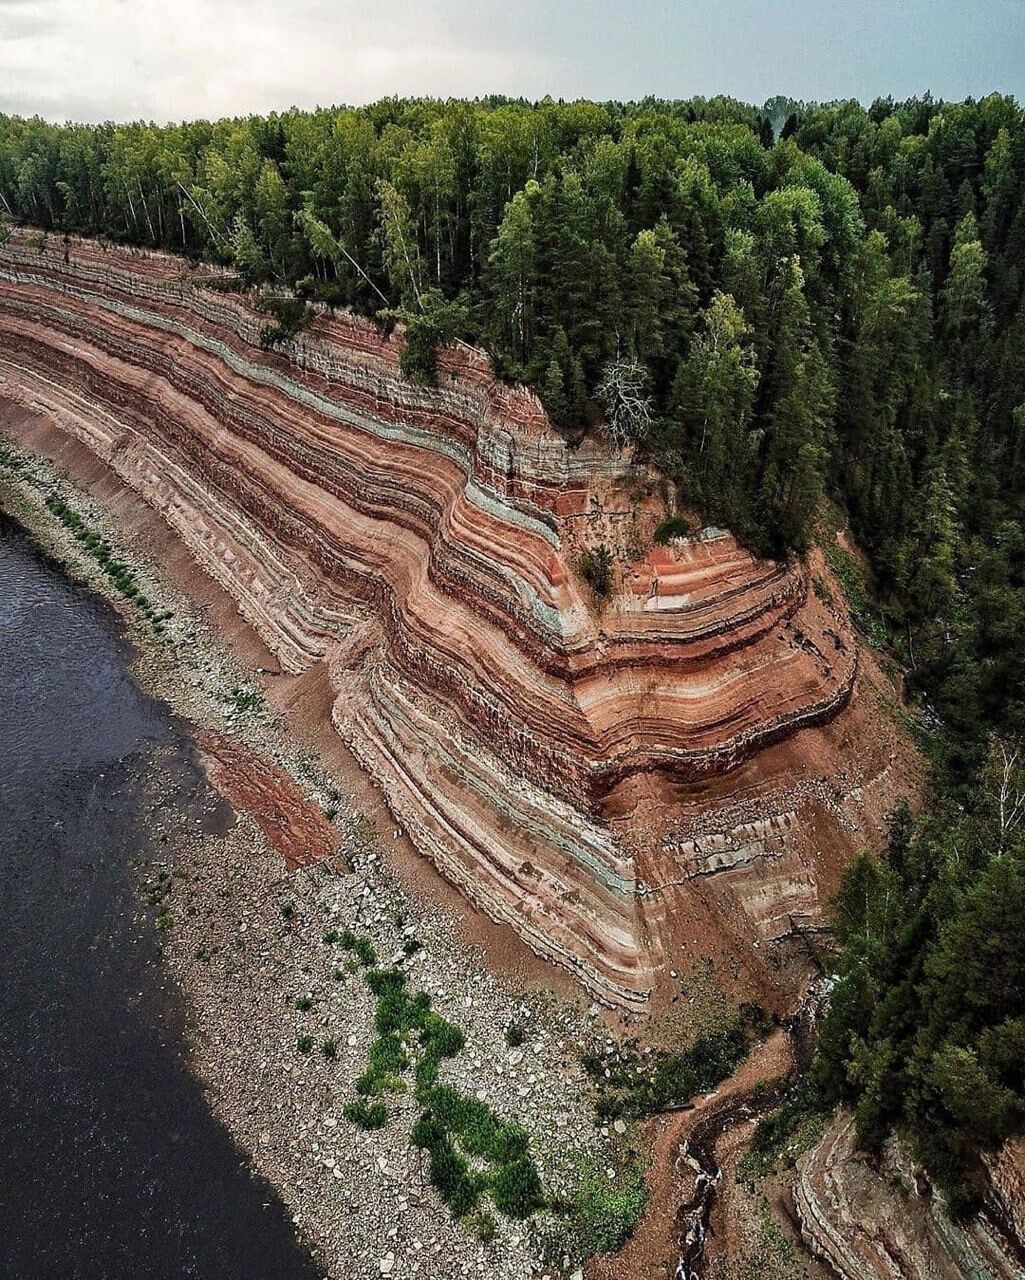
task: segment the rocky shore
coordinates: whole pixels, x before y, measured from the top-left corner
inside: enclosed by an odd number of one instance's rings
[[[428,992],[434,1008],[463,1030],[467,1046],[443,1066],[443,1078],[525,1128],[548,1196],[567,1196],[583,1164],[616,1181],[620,1136],[597,1123],[577,1058],[598,1035],[598,1009],[492,975],[484,949],[467,945],[459,918],[413,892],[390,868],[381,836],[321,761],[291,740],[246,664],[220,646],[211,622],[164,579],[98,503],[61,478],[51,464],[5,447],[0,472],[0,503],[27,526],[43,548],[118,604],[137,644],[136,677],[193,727],[212,779],[237,805],[235,824],[223,836],[196,832],[187,848],[169,849],[166,865],[140,866],[140,913],[154,918],[165,962],[189,1001],[192,1060],[214,1110],[256,1169],[278,1189],[326,1277],[551,1276],[575,1269],[576,1259],[558,1255],[558,1232],[489,1215],[476,1232],[452,1219],[428,1181],[421,1152],[408,1143],[418,1104],[406,1093],[388,1100],[389,1122],[376,1132],[357,1129],[342,1115],[374,1037],[374,999],[361,972],[335,940],[345,928],[371,940],[381,963],[404,968],[410,990]],[[55,496],[111,545],[160,624],[154,628],[45,504]],[[285,805],[236,776],[241,759],[248,770],[292,789]],[[326,824],[337,837],[333,852],[323,846]],[[541,1235],[555,1238],[542,1258]],[[285,808],[291,820],[274,822]]]

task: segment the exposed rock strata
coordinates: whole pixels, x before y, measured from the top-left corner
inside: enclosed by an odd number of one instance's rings
[[[811,1250],[842,1280],[975,1280],[983,1276],[996,1280],[1020,1280],[1025,1272],[1020,1233],[1022,1197],[1025,1186],[1025,1147],[1019,1142],[1007,1144],[990,1166],[991,1194],[982,1212],[967,1222],[952,1220],[939,1193],[920,1191],[902,1146],[891,1141],[878,1169],[872,1168],[857,1153],[853,1120],[846,1115],[833,1123],[817,1146],[800,1160],[793,1198],[802,1233]]]
[[[401,340],[352,315],[324,315],[279,354],[259,349],[263,318],[241,297],[205,286],[213,272],[184,273],[180,260],[76,240],[40,248],[20,231],[0,253],[0,394],[44,415],[87,447],[161,514],[293,673],[326,662],[337,694],[333,720],[421,851],[493,917],[510,923],[535,949],[577,970],[594,992],[615,1003],[643,999],[667,957],[683,968],[703,954],[726,959],[756,985],[772,978],[749,944],[774,942],[819,919],[819,904],[848,853],[871,834],[904,784],[892,727],[865,733],[866,699],[847,618],[810,579],[826,569],[758,562],[717,530],[661,549],[650,538],[664,511],[658,478],[590,445],[574,453],[550,427],[529,391],[496,382],[482,354],[461,346],[442,353],[439,391],[414,388],[397,373]],[[599,611],[576,569],[580,551],[603,541],[619,553],[614,597]]]

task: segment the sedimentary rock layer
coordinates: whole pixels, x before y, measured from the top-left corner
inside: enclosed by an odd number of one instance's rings
[[[793,1195],[799,1223],[808,1247],[842,1280],[975,1280],[982,1275],[995,1280],[1020,1280],[1025,1267],[1020,1220],[1025,1169],[1025,1149],[1020,1142],[1009,1143],[990,1163],[990,1194],[981,1212],[965,1222],[951,1217],[941,1196],[913,1174],[907,1154],[898,1142],[890,1141],[878,1167],[870,1167],[857,1151],[853,1120],[845,1115],[834,1122],[816,1147],[800,1160]]]
[[[160,513],[293,673],[326,662],[336,694],[334,722],[420,850],[492,916],[510,923],[535,949],[576,969],[596,993],[612,1001],[643,999],[669,950],[750,957],[750,942],[775,940],[817,917],[822,869],[874,825],[896,784],[892,735],[880,734],[858,760],[847,709],[858,681],[858,650],[823,568],[756,561],[720,530],[655,547],[651,534],[666,510],[660,478],[591,442],[575,452],[552,430],[532,393],[497,382],[482,354],[460,345],[441,353],[439,389],[414,388],[397,371],[402,339],[350,314],[324,314],[276,353],[259,347],[263,316],[210,269],[190,271],[177,259],[78,240],[43,243],[19,231],[0,253],[0,393],[41,413],[88,448]],[[601,542],[616,554],[613,594],[599,603],[578,573],[579,555]]]

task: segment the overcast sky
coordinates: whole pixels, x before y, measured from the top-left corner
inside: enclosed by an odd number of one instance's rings
[[[0,110],[64,120],[182,119],[366,101],[388,94],[466,96],[492,92],[529,96],[613,98],[727,93],[757,104],[776,93],[817,100],[924,92],[952,99],[1005,90],[1025,101],[1025,0],[615,0],[177,0],[0,0]]]

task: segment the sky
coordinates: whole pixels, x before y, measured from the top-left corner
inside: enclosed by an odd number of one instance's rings
[[[948,100],[1008,91],[1025,102],[1025,0],[608,0],[135,0],[0,0],[0,111],[86,121],[214,117],[319,105],[364,103],[389,94],[455,96],[502,93],[516,96],[613,99],[728,94],[756,104],[777,93],[807,100],[912,96],[927,90]]]

